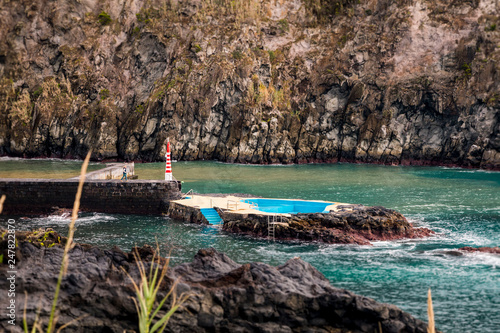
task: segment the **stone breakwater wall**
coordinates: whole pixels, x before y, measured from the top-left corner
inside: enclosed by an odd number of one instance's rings
[[[181,184],[176,181],[136,180],[125,182],[114,180],[89,180],[84,183],[80,209],[86,211],[112,213],[160,215],[167,212],[170,201],[181,198]],[[54,211],[55,207],[60,208],[72,208],[78,186],[78,179],[0,179],[0,195],[4,194],[7,196],[4,206],[4,214],[42,214]]]

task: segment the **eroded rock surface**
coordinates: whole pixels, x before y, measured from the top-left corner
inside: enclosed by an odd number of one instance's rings
[[[331,1],[315,0],[269,1],[132,0],[74,1],[23,0],[3,2],[0,15],[0,155],[23,156],[82,157],[93,147],[93,159],[134,159],[148,161],[161,160],[165,153],[165,138],[171,138],[174,160],[210,159],[246,163],[289,163],[351,161],[394,164],[433,164],[500,169],[500,28],[498,0],[457,1],[432,0],[401,1],[377,0],[360,2],[347,0]]]
[[[162,286],[160,294],[164,294],[171,285],[173,280],[180,277],[178,292],[188,292],[191,296],[186,305],[171,318],[167,331],[174,332],[372,332],[379,330],[379,322],[384,332],[426,332],[426,324],[391,305],[378,303],[373,300],[332,286],[326,278],[309,264],[299,259],[293,259],[280,266],[275,267],[260,263],[239,264],[213,249],[200,250],[192,262],[179,265],[169,270],[167,282]],[[86,245],[76,245],[70,252],[68,272],[63,281],[58,304],[59,323],[63,324],[84,315],[77,323],[66,328],[65,332],[128,332],[137,331],[137,318],[132,299],[134,293],[129,279],[122,269],[126,270],[133,278],[138,279],[138,272],[131,253],[124,253],[118,249],[104,250]],[[24,291],[28,292],[27,314],[28,322],[32,323],[40,303],[42,322],[47,323],[63,250],[58,244],[50,248],[41,247],[35,238],[26,237],[33,242],[19,241],[19,262],[17,268],[17,307],[24,308]],[[146,246],[138,251],[144,261],[151,260],[153,248]],[[11,330],[6,321],[1,321],[0,329]],[[7,281],[2,278],[0,286],[5,291]],[[7,298],[0,298],[0,306],[5,307]],[[7,269],[7,265],[0,264],[2,276]],[[21,326],[16,326],[13,332],[21,332]]]

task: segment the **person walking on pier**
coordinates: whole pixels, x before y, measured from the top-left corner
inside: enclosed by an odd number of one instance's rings
[[[125,177],[125,181],[128,181],[127,176],[127,168],[125,164],[123,167],[123,175],[121,179],[122,181]]]

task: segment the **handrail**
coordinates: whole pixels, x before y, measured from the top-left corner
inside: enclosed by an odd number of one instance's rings
[[[234,211],[235,210],[238,210],[238,202],[240,201],[231,200],[227,200],[227,209],[231,209],[230,206],[235,207]]]
[[[190,195],[193,196],[194,194],[194,193],[193,189],[190,189],[189,191],[184,194],[183,195],[181,198],[184,199],[188,196]]]
[[[258,204],[254,202],[249,199],[244,199],[243,202],[246,203],[250,205],[249,208],[252,209],[257,209],[258,211]]]

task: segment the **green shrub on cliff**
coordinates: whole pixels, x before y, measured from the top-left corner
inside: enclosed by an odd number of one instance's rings
[[[497,27],[497,25],[496,24],[493,24],[486,26],[484,30],[487,31],[495,31]]]
[[[282,19],[278,21],[278,26],[281,32],[282,33],[287,32],[289,29],[289,24],[287,20],[286,19]]]
[[[304,0],[306,10],[313,15],[316,19],[318,23],[323,23],[328,21],[332,16],[336,15],[340,15],[344,13],[346,8],[354,4],[359,3],[359,0]]]
[[[33,98],[36,99],[41,95],[43,91],[43,87],[39,86],[41,87],[39,87],[33,91]]]
[[[470,64],[464,63],[461,67],[464,72],[465,77],[467,78],[471,76],[472,72],[472,70]]]
[[[112,20],[109,14],[104,11],[102,11],[98,16],[98,21],[99,21],[101,25],[109,25],[112,21]]]
[[[25,126],[29,124],[31,120],[31,116],[33,107],[29,93],[25,90],[19,96],[17,100],[13,104],[9,116],[14,126],[18,122]]]
[[[271,63],[275,63],[274,62],[276,59],[276,55],[274,51],[270,50],[268,51],[269,57],[269,59]]]
[[[99,91],[100,98],[101,100],[105,100],[105,99],[109,98],[109,96],[110,94],[108,89],[103,89]]]
[[[243,58],[243,53],[239,50],[234,50],[232,53],[233,58],[237,60],[239,60]]]

